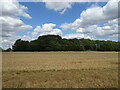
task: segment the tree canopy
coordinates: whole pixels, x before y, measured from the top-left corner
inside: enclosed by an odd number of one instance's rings
[[[13,51],[119,51],[120,49],[120,44],[119,46],[120,42],[110,41],[102,41],[98,40],[82,39],[84,38],[80,39],[75,39],[77,38],[71,39],[63,39],[58,35],[46,35],[42,36],[39,36],[38,39],[31,41],[25,41],[20,39],[16,40],[16,41],[13,46]]]

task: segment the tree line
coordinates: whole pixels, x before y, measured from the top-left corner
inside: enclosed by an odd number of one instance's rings
[[[120,44],[119,46],[120,42],[110,41],[103,41],[97,40],[83,39],[85,38],[79,39],[75,39],[77,38],[71,39],[63,39],[58,35],[46,35],[42,36],[39,36],[38,39],[30,41],[25,41],[20,39],[16,40],[16,41],[13,46],[13,51],[119,51],[120,49]]]

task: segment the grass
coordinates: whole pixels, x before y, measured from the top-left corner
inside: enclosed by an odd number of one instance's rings
[[[3,82],[3,88],[117,88],[118,86],[118,60],[118,53],[116,52],[3,52],[3,79],[2,84]]]

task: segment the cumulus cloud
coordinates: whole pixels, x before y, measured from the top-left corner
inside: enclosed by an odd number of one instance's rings
[[[84,33],[86,32],[78,33],[68,34],[62,37],[65,38],[69,39],[76,38],[81,38],[90,39],[94,39],[97,40],[95,39],[99,40],[97,39],[111,40],[118,40],[118,29],[117,28],[113,28],[113,30],[111,26],[111,29],[108,30],[110,31],[103,29],[105,27],[98,27],[94,29],[92,29],[96,31],[91,31],[91,33]],[[86,29],[85,28],[85,30],[86,30]],[[117,29],[117,30],[116,31],[116,29]]]
[[[109,19],[108,24],[113,25],[114,24],[118,24],[119,22],[120,17],[119,19],[118,17],[117,19],[110,20]]]
[[[87,27],[83,28],[79,27],[80,28],[76,29],[76,33],[74,34],[70,34],[69,36],[69,34],[63,37],[71,38],[75,38],[73,37],[77,38],[81,38],[79,37],[84,38],[88,38],[89,37],[91,39],[104,39],[109,40],[116,39],[117,41],[118,37],[118,33],[119,35],[118,30],[118,24],[114,21],[118,21],[116,19],[108,21],[105,25],[101,26],[97,25],[91,25]]]
[[[45,2],[45,4],[46,8],[56,11],[57,11],[61,14],[63,14],[67,9],[71,8],[73,3],[71,2]]]
[[[82,12],[80,16],[81,22],[81,26],[90,25],[97,24],[103,21],[114,20],[112,19],[118,18],[118,2],[117,1],[119,0],[109,0],[111,1],[107,1],[109,2],[103,7],[96,6],[88,9]]]
[[[65,23],[60,26],[63,30],[69,30],[70,29],[75,30],[81,26],[81,21],[82,23],[81,19],[77,19],[72,23]]]
[[[91,37],[84,34],[79,33],[76,33],[72,34],[68,34],[62,37],[63,38],[69,39],[76,38],[80,39],[81,38],[92,39]]]
[[[27,25],[21,20],[19,20],[21,19],[17,17],[19,16],[23,16],[27,18],[31,18],[30,15],[25,12],[28,8],[24,6],[19,4],[16,0],[8,0],[10,1],[6,0],[2,0],[0,4],[0,8],[3,8],[1,9],[2,15],[0,17],[0,21],[2,25],[2,36],[9,36],[17,31],[26,30],[30,29],[33,27],[29,25]]]
[[[33,37],[38,35],[41,29],[41,27],[40,26],[36,26],[36,27],[32,33],[32,35]]]
[[[119,21],[118,17],[119,19],[118,14],[118,1],[120,0],[109,0],[107,4],[106,5],[102,7],[94,5],[95,6],[92,6],[81,13],[79,18],[77,19],[72,23],[65,23],[60,26],[63,30],[73,30],[77,32],[75,33],[79,33],[83,34],[88,35],[91,37],[97,38],[101,37],[102,38],[107,37],[118,36],[115,34],[118,34],[118,19]],[[105,25],[104,25],[100,27],[99,24],[104,22],[105,22],[106,22]]]
[[[110,37],[116,36],[117,36],[118,32],[118,25],[116,24],[112,24],[114,25],[108,26],[110,25],[101,27],[97,26],[96,28],[92,28],[92,30],[93,30],[95,31],[91,31],[91,34],[96,38],[106,38],[113,39]],[[114,37],[116,38],[118,37]]]
[[[35,39],[33,38],[32,37],[28,35],[18,36],[14,35],[14,36],[7,38],[9,37],[4,37],[1,41],[2,45],[2,49],[3,47],[5,49],[10,47],[11,49],[12,47],[12,46],[18,38],[19,39],[30,41]]]
[[[33,18],[28,14],[26,12],[28,8],[25,6],[21,5],[15,0],[8,0],[10,1],[6,0],[1,0],[0,7],[1,9],[2,7],[2,11],[0,12],[2,12],[2,16],[22,16],[27,18],[31,18],[29,19]]]
[[[0,36],[2,36],[2,41],[1,41],[3,45],[2,46],[7,48],[8,43],[12,45],[14,41],[19,37],[15,35],[17,34],[16,33],[19,31],[20,31],[32,29],[32,26],[31,25],[27,25],[18,17],[21,16],[22,16],[26,18],[31,19],[32,17],[27,13],[26,12],[28,8],[25,6],[20,4],[15,0],[1,0],[0,5],[0,9],[1,7],[0,11],[2,14],[0,16],[0,22],[2,26],[2,34],[1,32]]]
[[[2,26],[3,36],[6,31],[9,35],[10,32],[14,32],[24,30],[31,29],[32,27],[32,26],[24,24],[24,22],[18,18],[16,17],[12,18],[14,17],[4,16],[0,16],[0,21],[2,22]]]
[[[57,24],[50,23],[48,24],[43,24],[41,29],[43,33],[44,32],[48,32],[52,31],[53,27],[57,26],[55,25]]]
[[[80,18],[77,19],[72,23],[67,24],[67,23],[62,24],[61,27],[63,29],[67,29],[71,28],[74,29],[75,27],[75,29],[79,27],[85,27],[91,25],[98,24],[103,21],[113,20],[114,19],[118,18],[118,2],[117,1],[119,0],[110,0],[104,7],[94,6],[91,7],[84,11],[80,14]]]
[[[56,35],[62,35],[62,31],[60,29],[56,28],[53,28],[57,25],[56,24],[50,23],[46,24],[44,24],[40,27],[41,26],[36,26],[36,27],[32,33],[33,37],[40,35],[40,36],[43,35],[49,35],[47,34]]]

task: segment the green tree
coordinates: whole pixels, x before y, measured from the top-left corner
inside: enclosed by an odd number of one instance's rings
[[[34,40],[29,42],[30,41],[25,41],[20,39],[16,40],[16,41],[13,46],[13,51],[88,51],[86,50],[95,51],[120,51],[120,42],[108,41],[93,40],[87,39],[75,39],[77,38],[71,39],[62,39],[60,36],[56,35],[46,35],[42,36],[39,36],[38,39]]]

